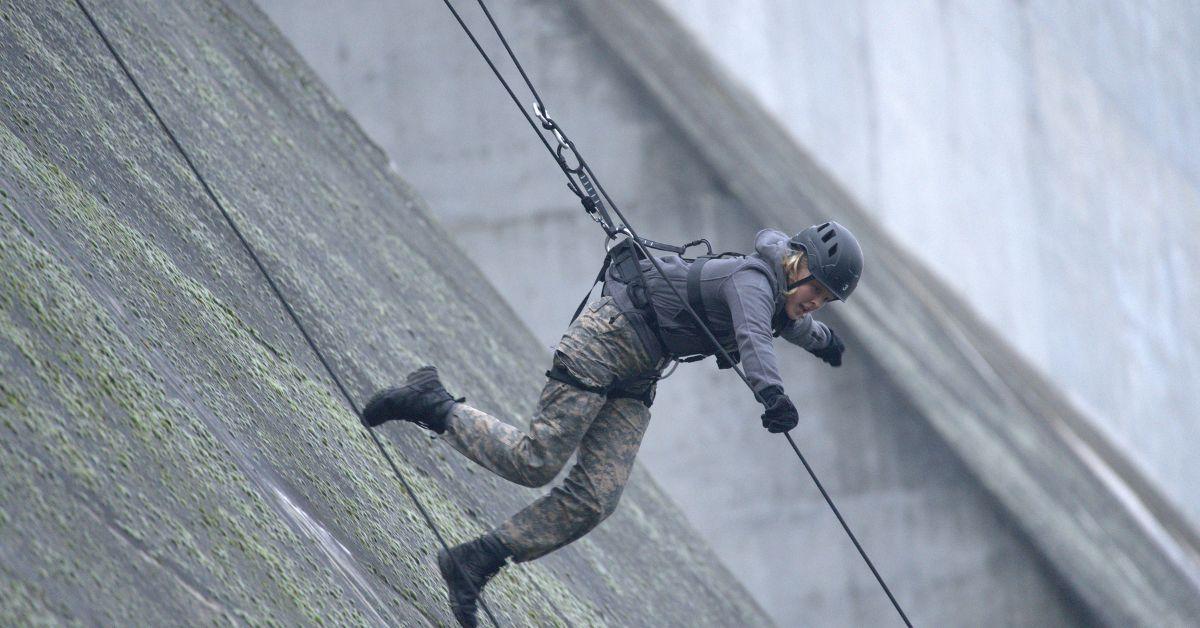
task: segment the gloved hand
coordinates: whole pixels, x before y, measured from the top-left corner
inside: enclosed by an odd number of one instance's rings
[[[814,355],[833,367],[840,367],[842,360],[842,355],[845,349],[845,345],[831,327],[829,330],[830,336],[828,345],[825,348],[809,351]]]
[[[760,396],[766,409],[761,416],[763,427],[772,433],[786,432],[796,427],[799,419],[797,409],[788,397],[779,386],[770,386],[760,391]]]

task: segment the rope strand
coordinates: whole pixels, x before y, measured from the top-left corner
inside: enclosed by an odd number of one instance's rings
[[[859,553],[862,557],[900,615],[907,627],[912,628],[912,624],[904,612],[861,545],[849,527],[845,520],[794,441],[789,433],[785,432],[786,438],[841,525],[848,535]]]
[[[492,71],[500,81],[506,91],[526,120],[552,157],[558,162],[557,155],[535,121],[526,110],[497,67],[478,40],[449,0],[442,0]],[[526,75],[514,56],[513,58],[521,72],[522,76]],[[571,179],[568,171],[567,175],[569,183]]]

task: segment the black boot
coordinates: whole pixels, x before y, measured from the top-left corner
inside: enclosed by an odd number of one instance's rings
[[[507,547],[492,533],[451,548],[448,553],[443,548],[438,555],[438,565],[449,591],[451,608],[456,618],[462,626],[473,628],[477,626],[476,613],[476,605],[483,586],[497,573],[511,553]]]
[[[447,392],[439,380],[436,367],[424,366],[408,375],[405,385],[378,391],[368,402],[363,411],[362,422],[369,427],[374,427],[395,419],[410,421],[440,434],[445,431],[445,419],[455,402],[463,402],[465,398],[456,399]]]

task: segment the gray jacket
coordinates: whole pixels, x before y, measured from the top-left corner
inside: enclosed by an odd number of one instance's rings
[[[784,314],[786,279],[781,261],[788,251],[788,236],[777,230],[768,229],[758,232],[755,242],[755,253],[744,257],[711,260],[703,267],[701,277],[701,296],[712,331],[727,351],[738,350],[744,371],[756,392],[772,385],[782,386],[772,342],[775,332],[788,341],[808,350],[817,350],[829,345],[829,328],[809,315],[795,322]],[[645,259],[641,263],[651,301],[658,321],[658,330],[666,350],[674,356],[699,354],[712,355],[716,352],[680,301],[666,284],[669,280],[683,298],[687,298],[686,280],[690,263],[677,256],[659,257],[666,279]],[[630,305],[623,286],[610,282],[605,291],[613,294],[622,309],[629,309]]]

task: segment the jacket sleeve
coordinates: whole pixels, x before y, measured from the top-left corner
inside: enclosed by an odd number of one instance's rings
[[[828,346],[830,339],[829,329],[824,323],[817,321],[807,313],[802,319],[789,322],[781,331],[780,335],[789,342],[809,351],[819,350]]]
[[[755,392],[772,385],[783,387],[773,346],[772,317],[774,310],[774,298],[768,278],[756,270],[746,269],[733,273],[721,288],[721,295],[729,308],[734,333],[744,370]]]

